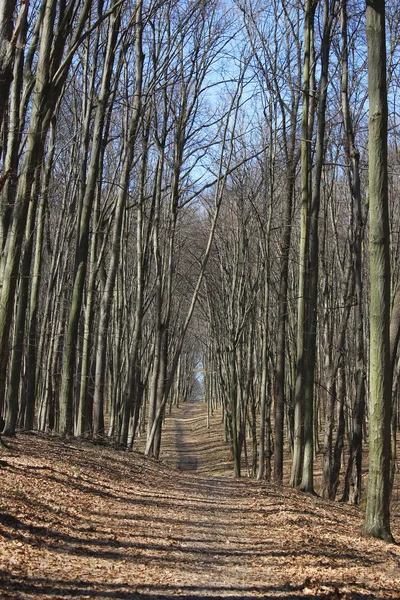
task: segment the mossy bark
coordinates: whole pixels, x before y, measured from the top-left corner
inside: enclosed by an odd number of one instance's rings
[[[385,23],[385,0],[367,0],[368,81],[369,101],[369,189],[370,211],[370,389],[369,416],[369,469],[366,512],[363,528],[364,533],[388,541],[393,541],[390,529],[390,452],[391,386],[390,342],[389,330],[390,318],[390,270],[387,153],[387,123],[388,119],[386,73]]]

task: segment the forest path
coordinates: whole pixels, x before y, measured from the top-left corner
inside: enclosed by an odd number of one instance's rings
[[[209,598],[269,598],[334,600],[400,598],[400,547],[361,537],[360,530],[363,514],[358,508],[332,503],[291,490],[247,479],[234,480],[227,456],[226,446],[221,440],[221,420],[217,414],[211,421],[211,428],[207,429],[204,407],[187,405],[173,412],[165,428],[163,463],[144,458],[142,454],[118,452],[110,448],[77,441],[65,443],[57,438],[23,434],[11,441],[11,449],[1,453],[0,540],[0,598],[16,600],[57,600],[74,598],[128,600],[141,600]],[[400,539],[399,519],[395,517],[393,532]]]
[[[206,475],[225,475],[229,477],[233,477],[233,470],[231,457],[228,445],[223,443],[223,427],[220,410],[208,420],[207,415],[207,406],[203,403],[185,403],[178,408],[173,406],[172,412],[165,421],[160,457],[163,462],[180,471]]]

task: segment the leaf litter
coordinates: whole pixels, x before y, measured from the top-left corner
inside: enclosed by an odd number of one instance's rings
[[[0,598],[20,600],[82,598],[100,599],[217,598],[284,598],[346,600],[385,598],[400,598],[400,547],[361,536],[363,510],[349,505],[329,502],[290,489],[248,479],[234,480],[227,446],[223,444],[220,419],[216,416],[207,429],[204,404],[190,404],[174,410],[163,435],[163,453],[161,462],[145,458],[141,452],[121,452],[108,447],[77,440],[65,442],[56,437],[36,434],[18,434],[1,456],[2,492],[0,502]],[[394,504],[392,530],[396,539],[400,539],[400,518],[398,507]]]

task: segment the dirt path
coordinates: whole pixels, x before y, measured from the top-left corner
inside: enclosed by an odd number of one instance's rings
[[[175,469],[185,472],[208,475],[222,475],[232,478],[233,471],[230,453],[228,447],[223,444],[223,428],[219,412],[211,418],[211,425],[207,428],[207,415],[206,406],[201,403],[183,404],[180,408],[174,408],[172,413],[167,419],[164,427],[161,460]]]
[[[164,465],[145,459],[139,454],[117,453],[109,449],[82,443],[64,444],[55,439],[22,434],[12,445],[12,450],[2,454],[2,494],[0,502],[0,598],[15,600],[81,598],[101,599],[214,598],[290,598],[347,599],[400,598],[400,547],[362,538],[359,534],[363,512],[352,507],[328,503],[290,490],[248,480],[235,481],[231,475],[226,449],[220,441],[221,423],[216,416],[209,431],[202,406],[187,406],[175,412],[166,427],[164,439]],[[399,539],[400,532],[395,522],[394,531]]]

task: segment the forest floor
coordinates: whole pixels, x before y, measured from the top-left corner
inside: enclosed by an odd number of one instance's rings
[[[174,410],[165,428],[162,463],[144,458],[143,454],[118,452],[107,447],[78,441],[64,442],[54,437],[22,433],[9,442],[10,450],[1,449],[0,542],[0,599],[63,599],[67,598],[156,600],[162,598],[224,598],[349,599],[400,598],[400,546],[361,537],[362,509],[309,496],[293,490],[247,479],[234,480],[226,446],[222,442],[222,428],[219,417],[212,418],[211,428],[207,430],[204,404],[192,404]],[[393,534],[400,541],[400,516],[397,503],[393,511]]]

